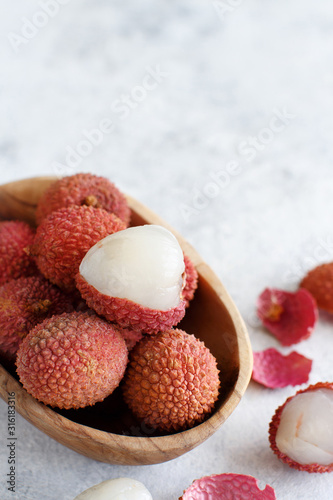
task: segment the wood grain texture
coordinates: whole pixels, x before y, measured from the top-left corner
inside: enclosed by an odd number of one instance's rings
[[[194,448],[213,434],[231,414],[239,402],[247,387],[252,373],[252,352],[246,328],[238,311],[227,292],[217,277],[187,241],[150,210],[131,197],[127,197],[132,211],[132,225],[138,225],[147,223],[160,224],[174,233],[185,253],[192,259],[199,273],[199,285],[195,297],[179,327],[203,340],[217,359],[221,382],[221,393],[214,411],[206,421],[189,430],[172,434],[162,434],[136,421],[124,404],[118,389],[104,401],[91,407],[77,410],[64,410],[52,409],[38,402],[26,392],[16,378],[15,369],[3,360],[3,366],[0,365],[0,395],[7,402],[9,393],[16,392],[16,409],[27,420],[54,439],[77,452],[94,459],[112,464],[137,465],[160,463],[177,457]],[[33,224],[36,206],[39,198],[44,191],[56,179],[48,176],[23,180],[0,186],[0,219],[21,219]]]

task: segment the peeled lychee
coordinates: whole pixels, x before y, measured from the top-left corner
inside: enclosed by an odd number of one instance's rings
[[[194,481],[191,486],[187,489],[179,500],[252,500],[276,500],[274,489],[267,484],[264,490],[260,489],[258,484],[258,480],[251,476],[247,475],[229,473],[207,476]]]
[[[113,183],[106,178],[97,176],[89,173],[81,173],[65,177],[53,183],[44,193],[39,201],[36,212],[36,219],[38,224],[51,213],[56,210],[74,205],[79,206],[90,206],[94,208],[102,208],[108,212],[113,213],[119,217],[127,227],[130,219],[130,210],[126,198]]]
[[[293,468],[304,471],[321,473],[333,471],[333,383],[318,383],[298,392],[293,396],[288,398],[284,404],[278,408],[270,423],[269,436],[271,447],[278,458]]]
[[[21,221],[4,221],[0,223],[0,286],[14,279],[31,276],[38,273],[34,261],[25,250],[33,242],[35,234],[34,230],[27,224]]]
[[[210,414],[218,397],[220,383],[216,360],[204,343],[192,335],[178,329],[171,329],[167,331],[143,338],[132,350],[130,360],[124,381],[123,390],[124,400],[137,418],[144,421],[146,425],[166,431],[174,431],[183,430],[203,421],[206,416]]]
[[[77,496],[74,500],[152,500],[152,496],[144,485],[140,481],[125,477],[123,478],[118,478],[104,481],[86,490]]]
[[[186,307],[188,307],[190,303],[194,296],[195,291],[198,285],[198,274],[194,265],[190,258],[184,254],[185,274],[185,285],[182,292],[182,296],[186,303]]]
[[[124,374],[127,362],[128,354],[125,342],[117,330],[109,323],[92,313],[85,313],[73,312],[73,313],[54,316],[35,327],[22,342],[17,354],[17,370],[20,380],[27,392],[40,401],[55,407],[68,409],[84,407],[103,400],[114,391],[119,384]]]
[[[161,226],[153,225],[146,225],[130,228],[106,237],[91,248],[82,261],[76,280],[79,291],[90,307],[109,320],[117,323],[123,327],[151,333],[170,328],[178,323],[183,317],[185,313],[185,301],[182,297],[182,292],[185,268],[183,254],[178,242],[171,232]]]
[[[41,276],[32,276],[11,281],[0,288],[0,351],[10,358],[13,358],[22,340],[34,326],[55,314],[60,314],[64,312],[72,312],[74,309],[72,300],[69,296],[53,285]]]
[[[108,235],[125,228],[124,223],[116,216],[102,209],[83,206],[79,207],[72,206],[51,213],[38,227],[35,239],[30,249],[30,253],[35,257],[37,265],[42,274],[53,283],[65,289],[71,290],[75,288],[75,276],[79,269],[80,262],[89,249],[100,240]]]
[[[331,313],[333,313],[333,262],[320,265],[310,271],[303,279],[300,285],[303,288],[309,291],[314,298],[319,308]]]

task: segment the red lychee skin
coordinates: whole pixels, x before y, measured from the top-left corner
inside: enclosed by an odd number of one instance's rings
[[[24,338],[34,326],[55,314],[60,314],[64,312],[71,312],[74,310],[73,299],[41,276],[30,277],[13,280],[0,288],[0,352],[4,353],[8,358],[12,359],[15,355],[19,346]]]
[[[79,173],[72,176],[65,177],[53,183],[43,194],[38,204],[36,212],[36,219],[38,224],[51,213],[56,210],[74,205],[79,206],[85,205],[104,209],[108,212],[116,215],[128,226],[130,219],[130,210],[126,198],[112,182],[106,178],[87,173]]]
[[[141,331],[137,331],[129,328],[123,328],[115,324],[113,326],[118,329],[119,332],[125,341],[128,351],[132,350],[133,347],[143,338],[143,334]]]
[[[30,248],[30,254],[34,256],[38,267],[42,274],[53,283],[64,289],[75,290],[75,276],[79,270],[79,266],[87,251],[100,240],[113,233],[125,229],[125,224],[116,216],[101,209],[84,206],[80,207],[73,206],[52,212],[41,224],[37,229],[36,236],[33,244]]]
[[[308,392],[315,391],[319,389],[328,389],[333,390],[333,383],[325,382],[318,382],[317,384],[311,385],[305,389],[298,391],[295,395],[288,398],[283,405],[278,408],[275,413],[270,423],[269,428],[269,440],[271,448],[281,461],[285,463],[292,468],[302,471],[305,471],[311,473],[318,473],[333,472],[333,463],[327,465],[323,465],[315,463],[311,464],[300,464],[290,458],[279,450],[276,444],[276,436],[278,428],[280,424],[282,412],[285,407],[295,396]]]
[[[305,276],[301,282],[300,286],[310,292],[314,298],[319,308],[324,310],[330,313],[333,313],[333,262],[318,266],[312,270]]]
[[[125,401],[135,416],[149,426],[165,431],[177,431],[192,427],[196,424],[202,422],[206,416],[210,414],[218,397],[220,383],[216,360],[211,353],[199,339],[179,329],[171,329],[152,336],[144,337],[131,351],[130,360],[123,384],[123,395]]]
[[[119,384],[124,374],[128,358],[128,353],[125,342],[117,330],[110,324],[93,313],[84,313],[75,312],[51,317],[34,328],[23,341],[17,353],[17,370],[20,380],[27,392],[40,401],[51,406],[66,409],[84,407],[103,400],[114,391]]]
[[[273,388],[281,388],[290,385],[294,386],[308,382],[309,376],[312,366],[312,360],[309,359],[294,351],[285,356],[274,348],[270,348],[260,352],[253,352],[253,368],[252,379],[266,387]]]
[[[159,331],[168,329],[178,324],[185,314],[185,301],[181,300],[179,304],[174,308],[163,311],[152,309],[141,305],[127,299],[108,296],[100,292],[90,284],[78,273],[76,277],[76,284],[82,296],[90,307],[96,312],[112,322],[116,323],[121,327],[130,329],[149,334],[153,334]]]
[[[258,482],[254,477],[247,475],[226,473],[215,475],[207,476],[193,482],[191,486],[187,489],[179,500],[220,500],[224,499],[237,500],[276,500],[274,489],[267,484],[264,490],[259,489]]]
[[[13,279],[35,275],[38,273],[34,260],[29,256],[25,250],[25,248],[32,244],[35,236],[34,230],[27,224],[21,221],[4,221],[0,223],[0,286],[8,282]]]
[[[182,291],[182,297],[186,302],[186,307],[189,307],[190,303],[194,296],[195,291],[198,285],[198,274],[194,265],[190,258],[184,254],[185,274],[185,285]]]
[[[268,331],[274,335],[279,340],[282,345],[287,346],[297,343],[308,338],[313,331],[318,317],[318,312],[316,303],[313,297],[306,289],[300,289],[294,293],[272,288],[267,288],[260,294],[257,304],[257,310],[258,316]]]

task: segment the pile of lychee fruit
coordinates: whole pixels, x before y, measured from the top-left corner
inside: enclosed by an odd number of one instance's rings
[[[183,317],[197,286],[197,272],[192,262],[183,252],[175,236],[160,225],[146,225],[129,227],[131,212],[124,194],[108,179],[90,174],[76,174],[54,182],[42,195],[36,211],[37,230],[20,221],[0,221],[0,357],[16,363],[17,375],[27,392],[44,404],[63,409],[82,408],[104,400],[120,385],[124,400],[136,418],[161,431],[177,431],[186,429],[204,420],[213,409],[218,397],[220,384],[216,360],[203,342],[185,331],[175,328]]]

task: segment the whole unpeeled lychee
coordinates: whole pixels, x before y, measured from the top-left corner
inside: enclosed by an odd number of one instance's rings
[[[143,421],[148,425],[166,431],[178,431],[191,427],[200,422],[211,412],[218,397],[220,383],[216,360],[209,350],[199,339],[179,329],[172,329],[142,339],[132,350],[130,360],[124,381],[123,390],[124,399],[136,417]]]
[[[172,233],[163,227],[156,225],[146,225],[130,228],[106,237],[89,250],[80,265],[80,272],[76,278],[77,287],[89,306],[101,315],[125,328],[129,328],[147,333],[154,333],[158,331],[167,329],[177,324],[183,317],[185,313],[185,301],[182,297],[185,267],[183,254],[178,242]]]
[[[314,298],[319,308],[333,314],[333,262],[329,262],[318,266],[308,272],[301,282],[300,286],[310,292]]]
[[[72,299],[66,294],[41,276],[33,276],[10,281],[0,288],[0,351],[10,358],[14,357],[22,340],[34,326],[55,314],[60,314],[64,312],[72,312],[74,308]]]
[[[34,230],[27,224],[21,221],[2,221],[0,224],[0,286],[8,282],[13,279],[17,279],[21,277],[28,277],[38,273],[34,261],[25,250],[33,242],[35,234]]]
[[[38,224],[51,213],[56,210],[74,205],[79,206],[91,206],[94,208],[104,208],[107,212],[114,213],[128,226],[130,218],[130,210],[126,198],[112,182],[106,178],[87,173],[80,173],[71,176],[65,177],[53,183],[44,193],[39,201],[36,212],[36,219]]]
[[[320,382],[298,392],[293,396],[288,398],[283,405],[276,410],[269,427],[269,438],[272,450],[280,459],[291,467],[302,471],[323,473],[333,471],[333,430],[332,426],[333,412],[333,383],[326,383]]]
[[[119,384],[124,374],[128,357],[128,353],[125,342],[117,330],[109,323],[92,313],[85,313],[73,312],[73,313],[54,316],[35,327],[22,342],[17,354],[17,372],[24,388],[34,397],[45,404],[60,408],[79,408],[94,404],[110,395]]]
[[[100,240],[110,234],[125,229],[124,223],[116,216],[102,209],[83,206],[79,207],[71,206],[51,213],[40,225],[37,229],[36,236],[30,250],[30,254],[34,256],[38,267],[42,274],[53,283],[65,289],[71,290],[75,289],[75,276],[79,269],[80,262],[88,250]]]

